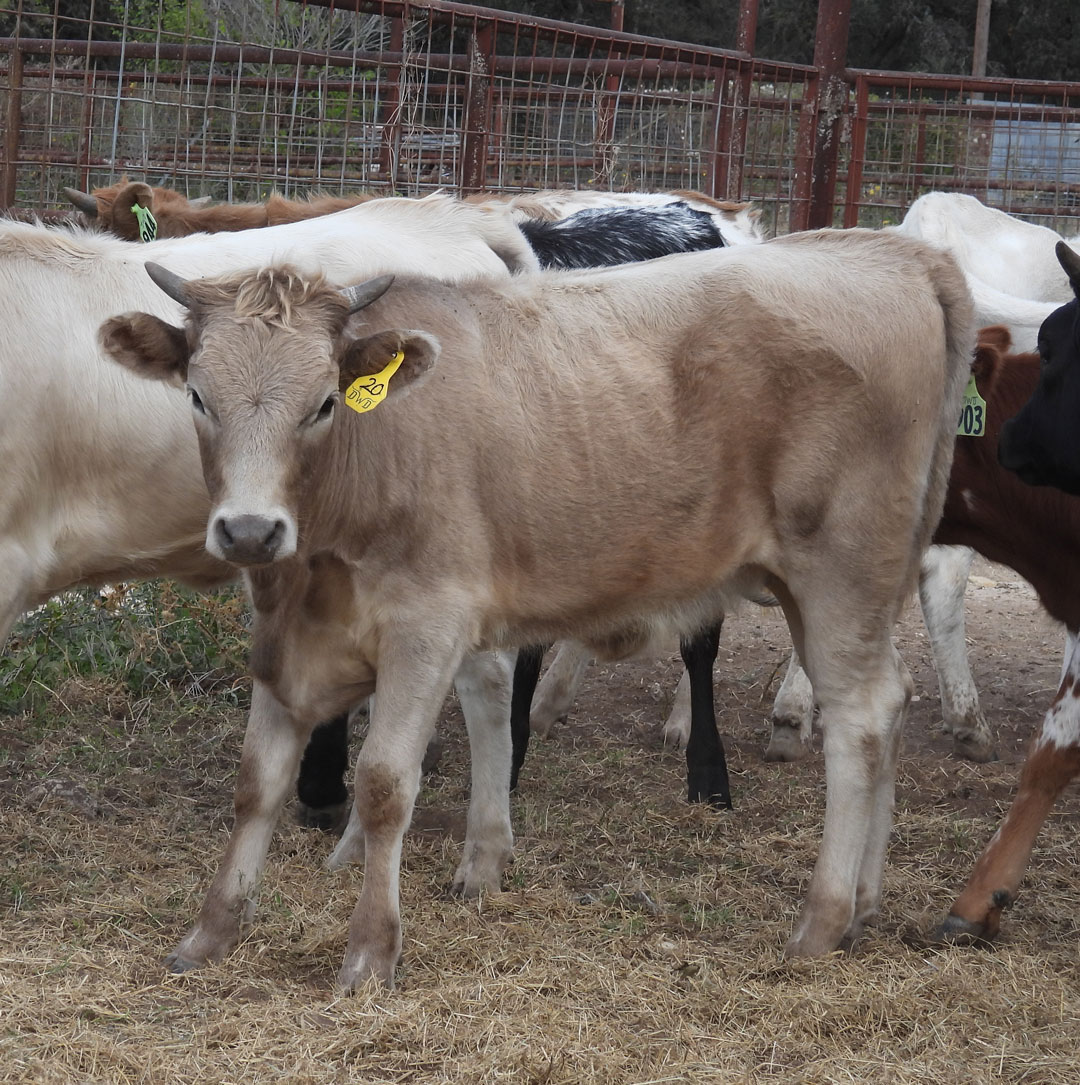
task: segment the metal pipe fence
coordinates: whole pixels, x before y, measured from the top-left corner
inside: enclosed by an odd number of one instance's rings
[[[737,50],[719,50],[436,0],[280,0],[271,8],[238,0],[207,0],[170,16],[165,5],[99,0],[82,20],[32,13],[30,0],[0,0],[0,107],[7,122],[0,146],[0,206],[45,211],[63,206],[61,187],[88,189],[129,175],[198,195],[237,200],[321,190],[419,194],[427,191],[536,188],[699,189],[720,197],[754,200],[777,232],[803,228],[810,219],[820,81],[815,68],[770,62]],[[934,187],[970,191],[996,206],[1066,228],[1080,195],[1080,85],[851,71],[836,154],[836,207],[815,208],[815,218],[847,225],[895,222],[915,196]]]

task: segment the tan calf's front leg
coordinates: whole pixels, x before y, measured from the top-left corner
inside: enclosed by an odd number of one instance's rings
[[[254,916],[259,884],[271,838],[282,806],[292,791],[311,728],[296,725],[291,715],[263,684],[255,680],[234,798],[235,816],[234,827],[220,865],[195,924],[165,961],[172,972],[183,972],[225,957],[236,944],[243,928]]]
[[[1041,732],[1034,740],[1021,774],[1017,796],[1000,828],[976,863],[968,884],[935,934],[943,940],[989,941],[998,933],[1002,911],[1014,902],[1037,835],[1060,793],[1080,772],[1080,649],[1071,637],[1073,647],[1056,699],[1046,714]]]
[[[381,644],[374,705],[368,732],[356,764],[353,819],[349,828],[363,831],[365,866],[362,890],[351,919],[345,957],[337,982],[348,992],[373,977],[391,989],[402,943],[399,895],[400,859],[404,834],[410,822],[419,787],[423,755],[434,728],[437,715],[462,658],[457,638],[436,638],[429,628],[425,634],[385,636]]]
[[[555,656],[537,688],[530,714],[530,725],[533,732],[542,737],[547,737],[556,721],[565,718],[571,707],[591,659],[589,651],[580,642],[569,640],[560,643]]]
[[[511,855],[513,841],[509,810],[509,791],[511,748],[509,724],[510,700],[514,667],[510,656],[500,652],[478,652],[465,656],[454,680],[469,736],[472,785],[463,856],[453,880],[452,893],[468,898],[499,889],[502,873]],[[358,805],[354,804],[345,832],[326,864],[332,870],[361,861],[364,856],[364,830]]]

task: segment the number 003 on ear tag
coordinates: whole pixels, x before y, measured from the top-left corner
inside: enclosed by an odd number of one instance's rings
[[[405,357],[403,351],[398,351],[394,355],[388,365],[379,372],[361,377],[348,386],[345,393],[345,403],[360,414],[372,410],[382,402],[386,395],[389,380],[395,374]]]
[[[978,393],[974,375],[972,374],[965,389],[962,408],[957,431],[957,435],[980,437],[985,434],[986,416],[986,402]]]

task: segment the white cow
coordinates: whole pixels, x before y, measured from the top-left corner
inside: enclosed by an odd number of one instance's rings
[[[1072,298],[1068,282],[1055,255],[1055,245],[1063,239],[1075,249],[1080,237],[1063,237],[1047,227],[1029,223],[984,204],[972,196],[956,193],[928,193],[914,201],[896,232],[928,242],[951,253],[964,272],[973,295],[978,325],[1007,324],[1012,334],[1013,349],[1019,352],[1035,350],[1038,328],[1049,313]]]

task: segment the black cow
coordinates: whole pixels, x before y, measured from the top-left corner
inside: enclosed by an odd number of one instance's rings
[[[1030,399],[1017,416],[1003,426],[998,449],[1000,463],[1031,485],[1051,485],[1073,495],[1080,495],[1080,255],[1063,241],[1055,247],[1058,259],[1068,276],[1076,298],[1053,312],[1042,324],[1038,337],[1038,349],[1042,362],[1039,381]]]

